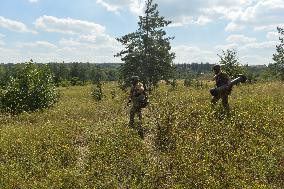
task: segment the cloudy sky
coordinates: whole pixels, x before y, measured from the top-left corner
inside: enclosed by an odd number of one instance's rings
[[[144,0],[15,0],[0,0],[0,62],[23,62],[32,58],[38,62],[64,61],[92,62],[102,63],[107,62],[121,62],[119,58],[112,57],[123,48],[114,38],[136,30],[138,18],[143,12]],[[221,50],[232,49],[237,50],[239,59],[242,64],[267,64],[272,62],[272,55],[275,51],[275,45],[279,43],[276,26],[284,27],[284,0],[153,0],[158,4],[159,14],[174,22],[166,30],[168,36],[176,36],[172,43],[172,51],[176,53],[175,63],[208,62],[213,63],[218,62],[217,54],[221,54]]]

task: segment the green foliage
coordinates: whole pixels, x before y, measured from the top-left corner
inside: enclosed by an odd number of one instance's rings
[[[0,100],[1,104],[0,105],[1,110],[8,113],[14,114],[18,114],[24,111],[35,111],[39,109],[43,109],[48,107],[54,104],[57,100],[57,94],[55,90],[55,86],[53,82],[53,78],[51,73],[47,66],[40,66],[40,67],[33,63],[31,62],[25,64],[24,68],[18,71],[16,76],[10,78],[9,82],[5,88],[1,91]]]
[[[195,79],[197,78],[192,75],[188,75],[186,79],[184,81],[184,86],[189,87],[194,87],[195,89],[199,89],[208,88],[208,85],[203,83],[203,81],[201,80]]]
[[[5,86],[6,82],[6,70],[4,66],[0,65],[0,88],[4,86]]]
[[[66,81],[74,83],[71,85],[84,85],[89,82],[93,82],[99,74],[99,77],[104,81],[114,81],[118,80],[118,76],[119,68],[120,64],[112,63],[97,64],[93,63],[80,63],[76,62],[72,63],[66,63],[62,62],[64,63],[48,63],[48,65],[52,71],[54,75],[54,81],[56,85],[57,86],[61,86],[62,81]],[[73,81],[75,77],[77,81]],[[1,76],[1,70],[0,72],[0,78]]]
[[[283,82],[284,80],[284,29],[279,27],[277,27],[278,32],[280,36],[279,38],[280,42],[280,44],[276,46],[276,52],[277,53],[273,54],[274,66],[272,67],[280,77]]]
[[[159,13],[157,9],[158,4],[153,4],[153,0],[146,0],[146,6],[145,15],[139,17],[138,30],[134,32],[121,37],[117,39],[121,44],[125,46],[125,50],[123,50],[115,55],[122,58],[120,59],[125,62],[121,70],[124,82],[129,84],[130,77],[134,75],[138,75],[142,81],[147,87],[151,88],[157,84],[161,79],[168,80],[171,76],[173,71],[172,66],[172,62],[176,54],[170,52],[171,49],[170,42],[173,38],[171,37],[166,37],[166,32],[162,29],[167,26],[172,22],[164,20],[164,17],[159,16]]]
[[[189,87],[193,85],[193,82],[194,76],[190,74],[188,74],[185,79],[184,82],[184,86]]]
[[[97,67],[93,69],[93,71],[92,69],[90,74],[91,76],[91,80],[93,84],[98,84],[105,79],[105,76],[101,69],[102,68]]]
[[[113,99],[117,96],[116,90],[118,89],[112,89],[110,92],[112,100]]]
[[[248,72],[247,75],[247,82],[251,84],[251,83],[255,83],[257,80],[257,79],[256,75],[252,72]]]
[[[61,80],[60,79],[59,86],[63,87],[67,87],[71,86],[71,82],[65,79]]]
[[[171,88],[168,90],[172,91],[176,90],[178,86],[177,80],[175,79],[174,78],[171,82],[169,79],[168,83],[170,84]]]
[[[244,69],[239,62],[238,58],[237,57],[237,53],[235,50],[231,50],[229,49],[226,51],[222,50],[222,55],[217,55],[220,57],[220,61],[219,62],[222,67],[222,70],[226,72],[231,78],[235,78],[236,77],[240,74],[244,74],[245,73]]]
[[[79,78],[80,77],[72,77],[70,82],[72,86],[78,86],[76,85],[82,86],[83,84],[82,80],[81,82]]]
[[[282,84],[278,83],[277,85],[270,84],[264,88],[265,85],[253,85],[243,86],[241,90],[235,89],[234,100],[231,113],[229,115],[218,112],[211,111],[209,100],[206,105],[203,100],[207,96],[200,92],[192,91],[190,94],[185,90],[174,93],[167,93],[164,91],[156,91],[156,96],[154,104],[151,108],[151,112],[155,117],[153,121],[156,127],[156,148],[161,151],[160,156],[162,162],[158,162],[166,166],[166,171],[159,169],[162,175],[160,183],[165,183],[160,187],[179,188],[270,188],[283,186],[283,170],[283,166],[281,162],[283,161],[283,148],[284,143],[283,139],[278,138],[278,134],[283,132],[283,121],[279,121],[280,111],[284,108],[283,104],[278,103],[282,100],[276,96],[283,96],[284,91],[280,92],[278,88]],[[269,91],[265,94],[261,91]],[[274,107],[278,110],[273,111]]]
[[[201,80],[195,80],[195,85],[194,85],[197,89],[201,89],[205,87],[205,86]]]
[[[161,84],[159,88],[151,93],[151,104],[143,110],[143,118],[142,125],[145,131],[145,139],[141,140],[136,131],[128,127],[129,111],[123,108],[129,96],[121,90],[116,90],[117,96],[113,100],[110,94],[118,83],[107,83],[104,87],[106,98],[100,102],[94,102],[90,96],[91,86],[72,86],[68,88],[61,88],[61,100],[56,107],[43,112],[24,113],[16,117],[5,115],[0,115],[0,188],[139,188],[155,189],[174,188],[282,188],[284,171],[283,156],[284,143],[283,116],[284,106],[283,102],[284,90],[282,83],[276,81],[237,86],[233,91],[230,98],[231,113],[226,115],[211,110],[208,89],[189,89],[185,87],[179,87],[174,91],[169,92],[170,85]]]
[[[93,86],[92,94],[93,98],[97,101],[101,101],[102,100],[104,96],[102,90],[102,84],[100,83],[97,84]]]
[[[101,101],[103,98],[104,97],[102,89],[102,84],[101,82],[103,77],[101,73],[102,72],[100,72],[93,70],[93,82],[94,86],[93,87],[92,94],[93,98],[97,101]],[[99,71],[99,68],[98,69]]]

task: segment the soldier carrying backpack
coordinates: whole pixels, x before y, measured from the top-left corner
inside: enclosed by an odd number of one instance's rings
[[[139,119],[138,133],[141,137],[142,139],[144,136],[143,129],[141,124],[142,120],[142,111],[141,113],[142,108],[145,108],[148,104],[148,98],[143,86],[144,85],[140,82],[139,81],[139,77],[137,76],[132,76],[131,79],[131,84],[132,84],[130,92],[128,104],[132,102],[132,106],[130,112],[130,117],[129,126],[133,128],[134,128],[134,122],[135,114],[137,114]]]

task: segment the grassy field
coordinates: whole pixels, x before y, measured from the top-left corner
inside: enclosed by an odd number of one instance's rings
[[[239,86],[235,87],[230,98],[231,111],[229,115],[223,112],[219,106],[213,111],[210,106],[210,99],[209,88],[202,89],[186,88],[180,84],[177,89],[173,90],[168,86],[162,85],[150,95],[151,104],[143,110],[143,125],[145,132],[145,139],[141,140],[136,131],[128,127],[128,116],[129,108],[124,109],[127,101],[127,94],[116,87],[115,83],[103,85],[105,96],[102,102],[97,102],[92,99],[90,86],[63,88],[59,88],[60,100],[54,107],[43,112],[27,113],[14,117],[0,114],[0,188],[107,188],[206,188],[280,188],[284,186],[284,85],[278,82],[273,82]],[[112,99],[111,94],[114,89],[117,95]]]

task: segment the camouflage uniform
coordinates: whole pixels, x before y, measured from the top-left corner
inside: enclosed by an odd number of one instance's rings
[[[230,95],[231,89],[232,88],[228,88],[228,90],[226,90],[226,91],[222,93],[217,96],[214,96],[211,101],[211,102],[213,106],[217,103],[220,98],[222,99],[222,103],[224,108],[227,110],[229,110],[228,97],[229,93]],[[224,85],[228,85],[230,80],[229,76],[225,73],[223,72],[221,72],[215,76],[216,86],[219,87]]]
[[[144,92],[143,94],[144,90],[142,83],[138,82],[136,84],[132,85],[130,92],[130,94],[129,98],[130,98],[132,102],[132,106],[130,112],[130,117],[129,126],[133,128],[134,126],[134,122],[135,114],[138,114],[138,117],[140,122],[138,126],[138,133],[142,138],[143,133],[142,124],[141,126],[142,118],[142,114],[140,105],[141,99],[142,101],[145,97]]]

